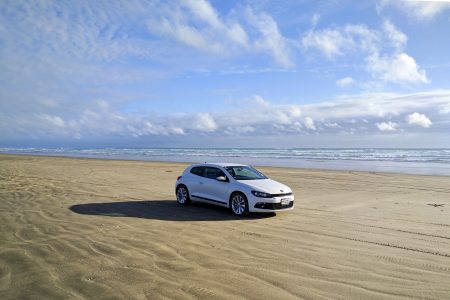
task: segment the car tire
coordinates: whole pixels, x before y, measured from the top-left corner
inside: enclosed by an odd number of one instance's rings
[[[189,191],[185,185],[179,185],[176,190],[176,198],[177,202],[181,205],[186,205],[190,203]]]
[[[229,203],[229,207],[235,216],[247,216],[249,213],[249,209],[247,197],[243,194],[243,193],[237,192],[231,195]]]

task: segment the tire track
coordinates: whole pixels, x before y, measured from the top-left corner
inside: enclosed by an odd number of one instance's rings
[[[420,232],[401,229],[392,228],[381,226],[365,224],[354,222],[339,220],[335,218],[336,219],[331,219],[335,222],[343,223],[346,224],[357,225],[363,227],[374,228],[392,231],[411,234],[441,239],[450,240],[450,237],[441,235],[424,233]],[[360,230],[363,232],[367,232],[368,231],[364,231]],[[311,224],[309,225],[313,225],[315,224]]]
[[[329,237],[358,242],[382,246],[393,248],[410,251],[421,253],[450,258],[450,253],[444,253],[437,251],[433,251],[417,248],[399,245],[397,245],[389,243],[378,242],[361,239],[357,238],[353,238],[340,236],[324,233],[321,233],[307,230],[297,229],[296,231],[317,235],[325,236]]]

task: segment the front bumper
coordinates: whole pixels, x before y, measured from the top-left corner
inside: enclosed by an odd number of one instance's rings
[[[253,196],[248,199],[249,205],[249,212],[263,212],[268,213],[272,212],[292,210],[294,208],[294,204],[295,200],[293,195],[287,196],[278,197],[270,198],[262,198]],[[290,201],[287,205],[281,205],[282,199]]]

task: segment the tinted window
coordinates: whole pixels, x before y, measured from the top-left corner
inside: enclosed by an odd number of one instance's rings
[[[193,167],[190,171],[190,173],[194,174],[198,176],[202,176],[203,178],[204,167]]]
[[[212,179],[216,179],[216,178],[221,176],[225,176],[224,172],[221,170],[217,168],[211,167],[206,167],[205,174],[204,178],[205,177]]]
[[[251,180],[264,179],[268,178],[255,169],[251,167],[247,166],[230,166],[232,167],[227,167],[225,168],[227,171],[234,179],[239,180]]]

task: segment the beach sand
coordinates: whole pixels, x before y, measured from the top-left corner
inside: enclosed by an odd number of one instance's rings
[[[271,215],[253,215],[248,218],[235,218],[228,210],[214,206],[196,203],[188,207],[181,207],[175,201],[174,182],[188,164],[151,162],[0,155],[0,299],[102,299],[186,299],[191,298],[214,299],[323,299],[332,298],[351,299],[450,298],[450,177],[420,176],[396,174],[326,171],[260,167],[267,176],[293,187],[297,204],[293,211]]]

